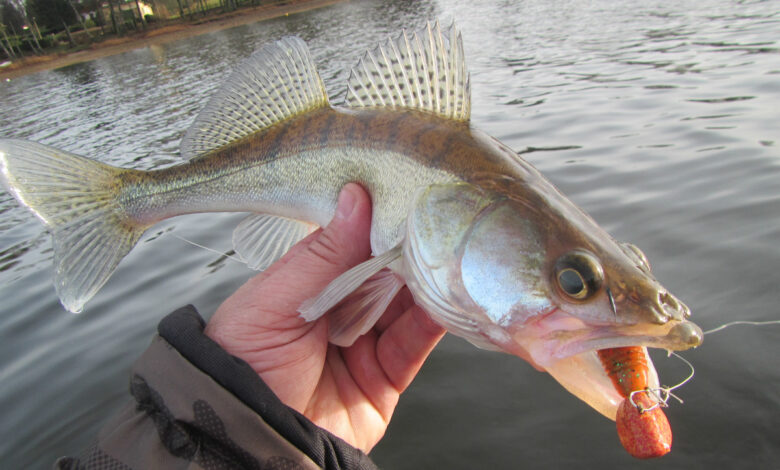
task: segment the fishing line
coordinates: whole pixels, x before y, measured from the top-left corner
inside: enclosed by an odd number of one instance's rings
[[[683,386],[694,377],[695,373],[694,366],[687,360],[673,351],[668,351],[668,356],[675,356],[686,364],[690,368],[690,373],[686,378],[676,385],[656,388],[649,388],[642,390],[633,391],[629,396],[630,403],[642,412],[649,411],[659,407],[668,407],[668,402],[670,398],[675,398],[680,404],[685,402],[671,391]],[[655,404],[646,408],[634,401],[634,396],[639,393],[646,393],[655,399]]]
[[[197,243],[184,238],[175,234],[176,233],[169,232],[169,236],[170,235],[180,240],[197,247],[230,259],[242,264],[246,263],[238,258],[223,252],[201,245]]]
[[[668,356],[674,356],[685,363],[690,368],[690,374],[682,381],[676,385],[669,387],[662,387],[643,390],[638,390],[631,392],[629,398],[632,404],[642,412],[649,411],[658,407],[668,407],[668,402],[670,398],[675,398],[679,403],[683,403],[683,400],[671,391],[681,387],[691,380],[695,374],[694,366],[687,359],[672,351],[668,351]],[[740,320],[733,321],[703,332],[704,335],[713,333],[735,325],[751,325],[756,326],[776,324],[780,324],[780,320],[764,321],[751,321]],[[634,401],[634,396],[639,393],[646,393],[652,397],[656,403],[650,407],[646,408]]]
[[[629,396],[630,403],[637,408],[641,413],[652,410],[659,407],[668,407],[669,398],[673,398],[680,403],[684,403],[683,399],[671,392],[683,386],[691,380],[695,374],[695,368],[687,359],[672,351],[668,351],[668,357],[674,356],[686,364],[690,370],[689,375],[678,384],[671,386],[644,389],[632,391]],[[780,320],[764,321],[756,321],[736,320],[703,332],[704,335],[714,333],[735,325],[747,325],[758,326],[776,324],[780,324]],[[200,248],[230,259],[243,264],[243,260],[211,248],[207,247],[186,239],[171,232],[169,234],[180,240]],[[655,404],[646,408],[634,401],[634,396],[639,393],[646,393],[654,398]],[[610,291],[610,300],[613,302]]]
[[[766,321],[743,321],[733,321],[712,329],[703,332],[704,335],[716,332],[731,326],[742,324],[751,325],[759,325],[780,324],[780,320]]]

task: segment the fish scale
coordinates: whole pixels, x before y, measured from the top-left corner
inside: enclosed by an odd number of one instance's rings
[[[381,192],[383,197],[375,198],[375,219],[384,222],[373,227],[386,227],[383,236],[371,237],[374,247],[382,252],[396,244],[413,194],[403,186],[388,183],[406,175],[415,175],[417,186],[463,180],[474,174],[515,174],[516,179],[523,176],[506,164],[506,154],[485,145],[493,142],[488,139],[476,140],[467,126],[427,113],[406,110],[386,111],[327,108],[291,119],[257,134],[179,165],[149,172],[132,172],[123,185],[131,196],[124,198],[128,213],[133,215],[139,224],[150,224],[174,215],[207,211],[248,211],[290,216],[317,214],[313,221],[323,226],[332,215],[340,187],[351,181],[359,182],[373,192]],[[302,200],[292,202],[295,194],[307,194]]]
[[[34,212],[53,231],[56,289],[65,308],[77,313],[100,288],[149,226],[169,217],[199,212],[237,211],[251,213],[233,232],[234,251],[251,267],[267,267],[316,226],[326,225],[334,213],[340,188],[351,181],[364,185],[372,200],[371,243],[374,257],[344,273],[298,309],[305,321],[315,321],[328,313],[330,342],[346,347],[371,328],[404,283],[432,320],[479,347],[517,355],[545,371],[599,412],[614,420],[622,398],[599,360],[597,351],[617,347],[654,347],[680,351],[701,344],[702,331],[688,319],[691,311],[655,280],[645,256],[633,245],[617,242],[514,151],[470,124],[470,84],[458,29],[432,23],[417,32],[404,32],[366,55],[349,76],[346,107],[331,107],[305,42],[290,37],[262,47],[239,66],[195,120],[182,141],[182,164],[151,171],[117,168],[37,143],[0,139],[0,181],[19,202]],[[648,388],[658,388],[657,373],[648,359]]]

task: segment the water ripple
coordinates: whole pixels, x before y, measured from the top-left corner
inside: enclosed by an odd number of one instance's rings
[[[780,17],[773,2],[735,2],[727,0],[612,2],[447,0],[443,1],[347,2],[334,7],[210,34],[0,83],[0,136],[36,140],[113,164],[140,169],[160,168],[180,162],[179,140],[207,100],[241,59],[258,45],[293,33],[308,40],[334,104],[342,101],[348,70],[367,47],[404,27],[415,29],[434,17],[454,18],[461,29],[471,72],[474,125],[501,139],[548,176],[559,188],[617,238],[636,243],[648,254],[659,278],[694,309],[694,315],[714,326],[739,317],[765,319],[776,316],[780,233],[780,154],[777,134],[780,62]],[[76,452],[89,443],[101,421],[121,403],[130,364],[146,346],[161,315],[185,303],[195,303],[207,316],[252,273],[230,260],[230,233],[242,215],[195,215],[164,222],[148,233],[81,317],[62,313],[52,283],[50,236],[5,193],[0,194],[0,381],[0,401],[7,438],[0,441],[0,461],[11,469],[48,467],[56,456]],[[614,430],[542,375],[531,372],[514,358],[482,353],[456,340],[446,338],[402,401],[387,436],[371,454],[385,468],[480,468],[486,463],[505,469],[532,458],[535,466],[620,467],[627,463],[614,439]],[[730,337],[728,332],[690,354],[699,372],[684,392],[694,398],[675,411],[677,446],[665,460],[670,468],[773,466],[780,458],[777,446],[761,445],[776,433],[778,398],[764,384],[777,382],[777,338],[767,330]],[[220,254],[202,250],[165,234],[173,234],[217,250]]]

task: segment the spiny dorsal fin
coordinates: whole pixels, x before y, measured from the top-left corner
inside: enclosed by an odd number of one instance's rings
[[[296,37],[286,37],[274,43],[266,45],[254,53],[238,67],[225,84],[211,99],[195,120],[182,141],[182,156],[187,159],[203,154],[244,138],[281,121],[310,110],[328,105],[328,100],[324,86],[304,41]]]
[[[463,52],[462,37],[454,24],[443,31],[437,21],[411,34],[404,30],[400,36],[368,52],[352,70],[348,81],[347,104],[353,107],[392,107],[416,109],[432,112],[447,118],[467,122],[470,117],[470,83]]]

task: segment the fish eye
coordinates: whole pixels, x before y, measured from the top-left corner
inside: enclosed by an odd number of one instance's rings
[[[571,297],[577,299],[582,299],[587,296],[588,290],[584,280],[581,274],[571,268],[565,268],[558,273],[558,282],[562,290]]]
[[[585,300],[597,292],[600,288],[603,282],[603,271],[601,265],[592,254],[581,250],[576,250],[564,255],[557,260],[555,267],[555,277],[557,284],[561,291],[569,297],[575,300]]]

